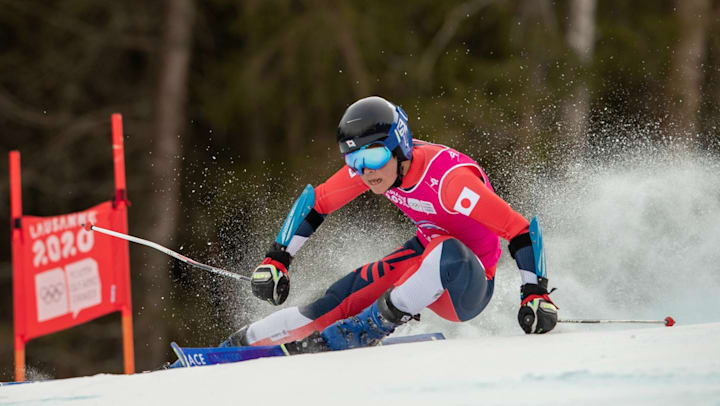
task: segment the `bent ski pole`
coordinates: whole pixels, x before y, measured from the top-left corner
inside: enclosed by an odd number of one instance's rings
[[[582,319],[562,319],[558,320],[558,323],[581,323],[586,324],[609,323],[632,323],[655,324],[663,324],[668,327],[672,327],[675,323],[674,319],[669,316],[662,320],[604,320]]]
[[[86,229],[99,232],[111,236],[150,247],[162,252],[170,256],[190,265],[219,275],[232,278],[238,280],[251,281],[250,277],[227,271],[223,269],[201,263],[153,242],[126,234],[103,228],[90,224],[81,225]]]

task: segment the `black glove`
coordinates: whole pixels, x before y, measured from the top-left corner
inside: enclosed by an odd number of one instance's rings
[[[547,279],[539,278],[539,284],[526,284],[522,286],[522,297],[521,306],[518,313],[518,322],[527,335],[533,333],[540,334],[551,331],[557,323],[557,312],[558,308],[549,297],[549,293],[547,290]]]
[[[291,256],[281,247],[274,244],[272,249],[268,252],[264,261],[253,272],[251,280],[252,293],[259,298],[265,300],[274,305],[279,305],[285,302],[289,294],[289,277],[288,270],[291,260]]]

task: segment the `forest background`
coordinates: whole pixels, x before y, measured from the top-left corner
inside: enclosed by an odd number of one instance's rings
[[[524,214],[531,205],[514,194],[513,173],[526,167],[543,174],[563,174],[568,156],[594,158],[598,150],[623,148],[629,139],[717,153],[720,121],[720,0],[504,0],[434,1],[207,0],[123,1],[65,0],[0,0],[0,145],[3,151],[21,150],[24,213],[43,216],[78,211],[110,198],[113,192],[110,140],[110,113],[124,114],[130,233],[162,244],[203,262],[248,274],[274,238],[291,203],[306,183],[319,184],[343,164],[335,143],[335,129],[344,109],[357,99],[377,93],[407,110],[414,137],[453,146],[477,159],[495,181],[497,192]],[[130,251],[137,369],[151,369],[170,359],[169,340],[196,345],[216,344],[256,313],[269,313],[244,287],[191,269],[145,247],[132,246]],[[117,313],[28,343],[28,364],[38,377],[64,377],[122,371],[120,319]],[[0,234],[0,381],[12,380],[12,269],[9,230]],[[378,198],[366,197],[354,207],[375,210],[390,222],[403,221]],[[9,224],[8,176],[0,177],[0,223]],[[1,159],[0,172],[7,174],[8,160]],[[327,249],[351,249],[338,244]]]

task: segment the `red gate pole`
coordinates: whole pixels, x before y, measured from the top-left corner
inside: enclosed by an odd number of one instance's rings
[[[122,117],[121,114],[115,113],[111,115],[112,129],[112,143],[114,167],[115,189],[115,208],[121,211],[123,219],[123,232],[128,233],[127,216],[127,197],[125,171],[124,151]],[[121,269],[128,270],[125,283],[126,288],[124,294],[125,304],[122,308],[121,312],[123,341],[124,369],[126,374],[131,374],[135,372],[134,357],[133,329],[132,314],[132,303],[130,289],[130,282],[128,254],[123,256],[125,259]],[[126,241],[123,250],[127,253],[129,249]]]
[[[22,233],[21,223],[22,213],[21,179],[20,164],[20,155],[19,151],[10,151],[9,156],[10,182],[11,218],[11,236],[13,257],[14,323],[14,344],[15,366],[15,381],[24,381],[26,368],[25,359],[25,345],[24,334],[25,330],[24,305],[24,296],[21,255]]]
[[[123,131],[122,116],[118,112],[111,115],[112,127],[112,142],[114,169],[115,188],[116,193],[115,200],[116,204],[122,202],[126,203],[126,181],[125,172],[124,149]]]

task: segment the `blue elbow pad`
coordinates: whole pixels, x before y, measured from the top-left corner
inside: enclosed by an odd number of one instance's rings
[[[543,278],[547,278],[546,262],[542,239],[542,230],[540,226],[538,218],[535,215],[530,222],[529,231],[530,237],[532,244],[534,256],[535,270],[537,276]]]
[[[315,193],[312,185],[307,185],[292,207],[284,222],[282,227],[276,238],[275,242],[283,247],[287,247],[294,235],[301,235],[308,238],[319,226],[324,221],[324,216],[318,213],[313,209],[315,202]]]
[[[509,248],[511,255],[516,261],[518,268],[533,273],[539,278],[547,279],[546,264],[542,240],[542,231],[537,217],[533,217],[530,224],[528,233],[519,235],[514,238],[510,241]]]

